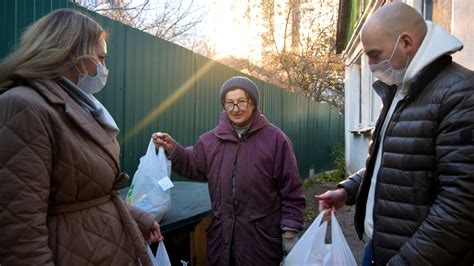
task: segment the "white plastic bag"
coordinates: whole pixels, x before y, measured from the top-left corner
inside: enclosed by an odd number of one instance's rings
[[[325,244],[325,237],[327,229],[327,221],[321,222],[323,220],[324,212],[321,212],[315,220],[310,226],[283,261],[283,266],[306,265],[323,266],[336,265],[340,266],[351,265],[356,265],[356,262],[333,212],[331,214],[331,244]]]
[[[171,266],[171,261],[170,263],[169,257],[165,248],[163,241],[160,241],[158,245],[158,247],[156,255],[154,257],[150,247],[151,246],[147,246],[147,251],[149,256],[152,261],[154,266]]]
[[[160,221],[171,206],[171,200],[170,189],[173,185],[169,177],[170,165],[165,155],[164,149],[160,148],[157,155],[152,139],[150,142],[146,154],[140,158],[140,162],[137,170],[134,175],[132,183],[127,194],[126,203],[140,208],[155,215],[157,223]]]

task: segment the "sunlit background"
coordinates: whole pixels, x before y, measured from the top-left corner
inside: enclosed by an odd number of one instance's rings
[[[216,59],[232,56],[240,58],[250,58],[255,60],[260,58],[260,37],[258,34],[261,29],[260,22],[255,18],[251,19],[255,12],[251,12],[248,19],[244,15],[247,10],[247,4],[243,1],[220,1],[216,0],[212,1],[203,1],[204,2],[211,2],[206,5],[209,11],[209,14],[204,22],[203,29],[209,39],[209,43],[214,50]]]
[[[340,55],[336,53],[336,37],[339,0],[163,0],[75,0],[82,6],[123,23],[193,51],[255,78],[274,84],[285,90],[298,93],[313,100],[326,102],[343,110],[344,103],[343,82],[343,66]]]
[[[278,0],[271,1],[251,0],[246,1],[234,0],[99,0],[78,0],[81,4],[93,10],[97,10],[101,13],[111,5],[124,6],[133,13],[141,12],[138,19],[150,22],[155,19],[159,21],[165,12],[170,22],[181,16],[179,23],[183,24],[187,22],[196,23],[182,36],[170,38],[170,41],[217,60],[228,57],[243,58],[256,62],[262,61],[262,35],[266,30],[262,6],[267,2],[273,2],[273,15],[275,35],[280,46],[283,41],[286,27],[293,27],[287,23],[288,15],[290,4],[298,3],[298,8],[302,10],[299,14],[300,34],[307,34],[310,27],[304,12],[309,10],[314,13],[314,8],[325,9],[316,13],[320,15],[317,19],[317,23],[326,26],[337,13],[337,4],[321,5],[321,2],[331,2],[338,3],[338,0],[301,0],[296,1]],[[158,36],[164,32],[158,33],[138,23],[137,28],[143,27],[147,31]]]

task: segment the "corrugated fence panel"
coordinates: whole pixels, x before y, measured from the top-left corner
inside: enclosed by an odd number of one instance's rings
[[[318,129],[317,133],[318,139],[323,140],[325,139],[325,141],[319,143],[319,152],[320,162],[319,164],[322,169],[327,169],[326,167],[328,162],[326,158],[329,157],[331,147],[326,143],[330,143],[331,139],[330,124],[330,109],[328,105],[322,104],[319,109],[318,120]]]
[[[10,52],[14,49],[14,44],[16,40],[14,33],[15,31],[14,19],[15,15],[14,11],[12,11],[13,6],[11,1],[1,1],[0,4],[0,45],[0,57],[2,58],[6,56]]]
[[[194,135],[199,136],[214,126],[218,118],[217,115],[221,109],[220,106],[217,88],[214,86],[217,82],[214,68],[215,64],[213,61],[201,56],[197,55],[195,57],[195,75],[196,79],[195,98],[195,110],[194,108],[195,122]],[[200,75],[200,78],[197,76]]]
[[[21,34],[27,26],[52,10],[66,7],[75,8],[92,16],[106,29],[108,36],[108,57],[106,61],[109,72],[108,82],[104,90],[96,95],[104,104],[113,116],[121,130],[118,138],[121,145],[121,161],[123,170],[133,175],[140,158],[145,152],[152,133],[158,131],[167,132],[185,146],[194,144],[200,135],[216,126],[222,109],[219,97],[219,90],[224,81],[235,75],[246,75],[181,47],[79,7],[66,0],[16,0],[0,2],[0,57],[3,58],[15,48]],[[316,172],[333,168],[333,159],[329,156],[331,148],[337,143],[344,144],[344,119],[337,109],[326,104],[313,102],[299,95],[281,90],[277,86],[252,78],[260,89],[260,107],[264,115],[274,124],[280,127],[292,141],[302,178],[307,177],[311,168]]]
[[[307,130],[308,124],[307,122],[308,118],[308,108],[309,102],[307,98],[301,97],[297,97],[297,110],[295,119],[298,121],[298,126],[296,134],[298,135],[293,138],[294,145],[295,143],[298,148],[298,153],[300,154],[299,165],[299,169],[308,169],[309,165],[310,158],[309,154],[307,150],[308,144],[307,146],[308,134]],[[308,174],[306,173],[299,173],[302,174]]]
[[[194,139],[192,143],[187,143],[190,145],[196,141],[198,136],[215,127],[218,122],[220,113],[222,109],[219,96],[220,86],[225,79],[227,69],[222,68],[220,64],[201,56],[196,55],[195,67],[196,87],[196,93],[195,110],[196,122],[195,133],[196,139]]]
[[[79,8],[79,9],[95,18],[104,28],[107,32],[108,38],[107,43],[108,55],[106,59],[106,64],[109,70],[109,76],[106,87],[99,93],[95,95],[104,105],[113,116],[121,132],[118,136],[119,143],[123,143],[124,139],[124,134],[123,136],[125,114],[124,103],[125,83],[124,85],[125,62],[125,30],[128,26],[113,21],[97,14],[93,12],[89,12],[85,9]],[[124,145],[122,145],[121,160],[123,166],[124,163],[123,153],[124,151]]]
[[[0,58],[2,58],[15,49],[21,35],[27,27],[29,25],[36,20],[53,10],[58,8],[62,8],[72,6],[72,3],[66,0],[9,0],[5,1],[0,1],[0,44]]]

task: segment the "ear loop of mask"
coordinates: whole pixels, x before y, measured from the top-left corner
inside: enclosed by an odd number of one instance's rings
[[[408,54],[407,59],[407,60],[404,68],[402,69],[400,69],[406,71],[408,67],[410,61],[410,57]],[[397,46],[401,36],[400,34],[397,39],[397,43],[396,43],[395,47]],[[394,51],[392,53],[392,58],[393,56],[396,49],[394,49]]]
[[[397,40],[394,47],[389,60],[388,62],[391,64],[391,61],[398,45],[400,40],[401,35],[400,34],[397,38]]]
[[[80,71],[76,64],[74,64],[74,67],[78,73],[77,85],[78,84],[79,84],[81,80],[85,78],[85,76],[86,78],[88,74],[85,74]]]
[[[82,73],[80,69],[79,69],[77,65],[77,64],[80,62],[76,63],[73,65],[77,72],[78,72],[79,76],[87,76],[89,75],[86,70],[86,73]],[[92,59],[88,58],[85,58],[86,60],[89,59],[94,63]]]

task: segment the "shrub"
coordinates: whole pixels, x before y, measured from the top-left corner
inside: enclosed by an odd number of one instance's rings
[[[331,149],[330,156],[334,159],[335,171],[338,172],[334,174],[336,179],[339,175],[343,178],[345,177],[345,159],[344,146],[340,143],[336,143]]]
[[[334,145],[331,149],[330,154],[334,161],[334,170],[326,171],[318,173],[313,176],[308,178],[303,181],[303,189],[307,189],[316,183],[329,182],[337,182],[342,181],[345,177],[345,161],[344,146],[339,143]]]

